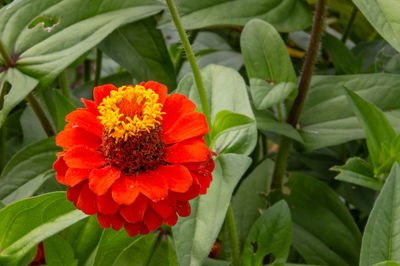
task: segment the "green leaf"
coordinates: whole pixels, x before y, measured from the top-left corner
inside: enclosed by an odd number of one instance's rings
[[[223,224],[233,190],[243,174],[247,169],[251,161],[247,156],[235,154],[224,154],[217,157],[215,169],[213,173],[213,180],[208,190],[206,195],[202,195],[190,201],[191,209],[191,215],[188,217],[180,217],[177,224],[172,228],[179,262],[182,265],[194,266],[201,265],[210,252],[211,248],[214,243]]]
[[[162,33],[156,27],[156,21],[153,17],[121,27],[112,33],[100,44],[100,48],[108,55],[122,66],[128,70],[132,77],[139,81],[143,81],[154,80],[164,84],[171,90],[176,89],[176,83],[174,70]]]
[[[355,93],[347,89],[345,91],[346,96],[352,107],[354,112],[360,123],[365,133],[367,140],[367,144],[369,153],[372,163],[375,168],[379,167],[379,156],[383,144],[390,144],[396,136],[396,132],[395,131],[385,116],[385,114],[374,105],[367,101],[366,101]]]
[[[247,129],[250,125],[255,124],[255,120],[243,115],[226,110],[223,110],[218,113],[215,118],[211,131],[209,135],[211,141],[210,148],[218,153],[228,153],[233,151],[236,149],[240,149],[240,145],[238,148],[232,147],[228,150],[219,148],[227,145],[225,142],[229,143],[234,141],[236,137],[230,138],[232,139],[223,137],[231,132],[236,132],[241,129]],[[223,141],[218,140],[222,139]]]
[[[210,109],[212,123],[214,123],[217,114],[221,111],[225,110],[244,115],[252,119],[255,118],[251,107],[249,101],[245,84],[243,79],[237,71],[226,67],[215,65],[209,65],[201,71]],[[225,152],[245,154],[250,154],[256,145],[257,137],[257,132],[256,125],[253,123],[247,127],[236,130],[224,135],[219,138],[219,143],[224,143],[220,150],[224,149]],[[192,74],[188,74],[179,83],[176,92],[183,94],[193,101],[199,109],[200,107],[200,101],[195,83]]]
[[[269,159],[265,159],[245,178],[238,188],[232,200],[232,206],[236,224],[240,248],[242,248],[252,226],[261,214],[259,210],[267,208],[267,202],[265,197],[269,194],[272,174],[273,170],[273,162]]]
[[[12,193],[16,193],[18,197],[10,197],[14,200],[18,200],[32,195],[36,190],[46,179],[46,175],[52,168],[53,163],[56,159],[56,153],[62,150],[55,145],[55,139],[52,137],[32,144],[26,147],[13,156],[5,167],[0,176],[0,199],[4,199]],[[6,203],[11,203],[9,199]],[[32,186],[34,183],[39,185]]]
[[[357,265],[358,263],[361,240],[361,234],[351,215],[340,199],[330,187],[314,178],[305,175],[293,174],[290,178],[287,184],[290,191],[285,197],[291,209],[293,225],[293,238],[292,243],[297,250],[306,261],[311,264],[334,265]]]
[[[400,261],[400,177],[400,169],[399,164],[395,163],[390,174],[377,199],[372,210],[367,223],[362,241],[360,261],[360,266],[372,265],[387,260]]]
[[[0,210],[0,264],[5,266],[8,265],[15,265],[33,248],[40,242],[64,229],[87,216],[75,208],[72,203],[67,200],[65,192],[54,192],[20,201],[10,205]]]
[[[207,27],[224,25],[227,26],[244,26],[250,19],[257,18],[267,21],[280,31],[287,32],[305,29],[311,25],[311,14],[307,6],[304,2],[297,0],[270,0],[266,1],[250,0],[212,0],[194,1],[179,0],[175,1],[182,19],[183,26],[187,29],[195,29]],[[163,26],[170,26],[170,23]]]
[[[4,77],[5,81],[9,82],[12,86],[8,94],[5,95],[2,109],[0,111],[0,129],[5,121],[9,112],[18,104],[35,88],[38,83],[38,80],[34,79],[14,68],[10,68],[7,72]]]
[[[83,220],[76,223],[58,234],[65,239],[73,249],[75,256],[78,260],[80,265],[87,260],[90,254],[94,251],[97,246],[103,231],[99,224],[96,216],[93,215]]]
[[[291,243],[292,229],[290,211],[287,204],[283,199],[265,211],[263,213],[257,220],[251,229],[245,244],[242,257],[242,265],[263,265],[263,260],[266,255],[271,254],[275,257],[274,263],[285,263],[288,256]]]
[[[322,39],[322,45],[323,49],[327,52],[333,63],[337,72],[343,74],[357,74],[361,72],[361,67],[362,61],[361,54],[357,57],[350,51],[344,43],[335,37],[325,32]]]
[[[400,19],[397,12],[400,8],[400,2],[396,0],[353,0],[359,9],[368,20],[384,39],[388,41],[396,50],[400,52]]]
[[[162,238],[156,250],[152,256],[150,261],[149,266],[161,266],[159,265],[166,266],[179,266],[176,255],[176,253],[173,246],[173,241],[171,237],[167,236]]]
[[[70,0],[63,1],[43,0],[39,5],[31,1],[17,1],[0,10],[0,38],[10,55],[18,55],[17,68],[41,81],[44,85],[48,84],[62,71],[82,55],[100,42],[120,25],[139,20],[157,13],[163,9],[163,5],[157,0],[122,0],[117,3],[104,0],[96,0],[85,2]]]
[[[247,23],[242,32],[240,42],[247,72],[250,79],[254,78],[261,79],[265,81],[269,80],[276,84],[283,82],[291,82],[296,83],[296,75],[285,44],[278,33],[273,26],[268,23],[258,19],[254,19]]]
[[[374,266],[399,266],[400,264],[400,263],[398,263],[394,261],[383,261],[385,262],[381,262],[373,265]]]
[[[259,110],[264,110],[270,107],[283,101],[288,98],[293,98],[292,95],[297,95],[297,84],[289,82],[280,83],[274,86],[270,85],[267,81],[261,79],[251,78],[250,81],[250,91],[254,104],[255,108]]]
[[[70,244],[64,239],[58,235],[54,235],[44,241],[44,249],[46,264],[48,266],[58,266],[62,265],[69,266],[77,266],[79,261],[75,259],[73,250]]]
[[[75,107],[65,96],[61,94],[59,90],[53,90],[54,99],[54,103],[56,107],[56,117],[55,121],[58,131],[59,131],[63,130],[66,123],[65,119],[66,115],[76,109],[76,105]]]
[[[310,88],[304,107],[300,123],[300,133],[304,141],[306,150],[311,150],[344,143],[356,139],[364,138],[365,134],[357,120],[348,102],[344,93],[344,87],[348,88],[355,92],[364,99],[371,102],[379,108],[384,111],[385,115],[398,134],[400,131],[400,102],[396,99],[400,99],[400,75],[381,73],[379,74],[353,75],[335,76],[314,76]]]
[[[376,190],[380,190],[382,187],[382,181],[379,179],[374,177],[374,173],[372,165],[366,161],[361,158],[357,157],[352,157],[347,160],[345,165],[341,166],[336,166],[332,167],[332,170],[340,172],[335,178],[337,180],[343,181],[355,184]]]
[[[299,133],[295,128],[290,125],[286,123],[277,121],[272,112],[268,110],[264,110],[266,111],[255,111],[255,113],[257,124],[257,128],[262,131],[265,132],[272,132],[280,135],[280,134],[284,135],[301,143],[303,142],[302,136]]]
[[[105,229],[100,239],[97,249],[94,262],[92,265],[96,266],[105,265],[103,266],[114,265],[131,265],[133,261],[137,265],[147,265],[150,261],[157,239],[157,234],[151,233],[147,235],[138,235],[134,237],[130,237],[125,231],[126,230],[115,231],[111,229]]]

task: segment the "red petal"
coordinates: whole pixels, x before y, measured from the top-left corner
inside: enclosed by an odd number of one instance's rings
[[[99,147],[101,143],[101,139],[97,136],[92,134],[85,130],[79,127],[73,127],[75,128],[66,129],[62,131],[57,135],[56,140],[56,145],[57,145],[64,148],[70,148],[77,145],[83,145],[88,146],[95,149]]]
[[[152,208],[148,208],[146,211],[144,218],[144,222],[147,227],[150,231],[152,231],[156,229],[162,225],[163,221],[162,217],[155,212]]]
[[[76,146],[66,151],[64,158],[64,159],[69,167],[85,169],[96,168],[100,167],[106,164],[108,162],[106,162],[102,153],[93,149],[91,149],[86,146]]]
[[[206,145],[203,141],[201,136],[201,138],[195,138],[183,141],[175,144],[171,146],[167,147],[165,156],[164,161],[171,163],[199,162],[207,160],[209,157],[210,151]]]
[[[122,217],[118,214],[112,215],[105,215],[99,214],[98,213],[97,218],[101,227],[105,228],[109,228],[110,226],[115,230],[117,231],[121,229],[125,222]]]
[[[192,183],[192,177],[188,169],[185,167],[181,165],[167,165],[165,166],[160,166],[157,170],[158,174],[163,175],[166,179],[168,185],[168,189],[172,191],[179,192],[185,192],[188,190]]]
[[[90,173],[89,180],[89,184],[90,188],[95,194],[99,195],[103,195],[120,176],[121,172],[121,170],[115,167],[108,165],[103,168],[97,169],[93,169]]]
[[[125,176],[121,176],[112,186],[112,196],[114,200],[115,201],[120,204],[124,204],[129,205],[139,196],[140,191],[136,184],[135,185],[135,181],[133,177]]]
[[[191,207],[188,201],[178,201],[177,204],[177,210],[178,214],[182,217],[186,217],[190,215],[191,211]]]
[[[200,186],[200,194],[206,194],[207,190],[208,189],[210,184],[212,180],[212,175],[210,173],[206,174],[194,173],[192,171],[192,175],[196,175],[197,179],[199,180]]]
[[[85,105],[88,111],[94,114],[96,117],[100,115],[99,111],[98,110],[97,105],[94,101],[83,99],[85,98],[81,98],[81,100]]]
[[[55,162],[53,165],[53,168],[56,172],[56,178],[59,183],[66,185],[67,183],[65,179],[65,175],[68,169],[68,167],[65,162],[63,157],[59,157]]]
[[[76,206],[86,214],[88,215],[92,215],[97,213],[98,212],[96,199],[96,195],[90,190],[87,181],[82,188]]]
[[[136,183],[139,188],[141,193],[148,197],[151,201],[157,201],[162,200],[166,198],[168,194],[168,187],[166,179],[163,175],[159,173],[158,169],[146,172],[138,173],[136,177]]]
[[[158,83],[154,81],[149,81],[144,84],[142,83],[141,85],[145,87],[146,89],[150,89],[152,90],[159,95],[159,99],[158,102],[162,104],[165,102],[168,90],[166,86],[162,84]]]
[[[67,190],[67,199],[72,202],[76,205],[78,199],[81,191],[84,184],[84,182],[81,183],[73,187],[69,187]]]
[[[156,202],[150,202],[151,207],[162,217],[164,218],[168,218],[170,216],[174,215],[176,212],[176,202],[170,197],[169,197],[165,200],[164,200]]]
[[[76,125],[93,134],[97,136],[102,137],[102,127],[99,121],[96,116],[92,113],[85,109],[78,109],[66,115],[66,120],[74,125]]]
[[[125,229],[129,236],[134,236],[138,234],[148,234],[149,232],[149,230],[143,222],[140,222],[132,224],[130,223],[125,223]]]
[[[149,201],[145,196],[141,195],[139,195],[135,201],[130,205],[122,205],[120,211],[119,211],[122,216],[126,221],[130,223],[134,223],[140,221],[142,221],[148,205],[148,201]]]
[[[203,136],[209,132],[206,119],[204,115],[200,113],[196,112],[191,112],[193,113],[188,113],[181,116],[168,131],[164,133],[166,143],[168,144],[180,142],[184,140],[200,136]]]
[[[114,85],[110,84],[106,84],[106,85],[99,86],[94,88],[93,93],[95,102],[98,106],[102,102],[105,97],[109,96],[111,91],[113,90],[117,90],[117,89]]]
[[[162,122],[162,126],[164,131],[168,131],[171,126],[184,114],[189,113],[194,111],[196,107],[194,103],[191,101],[185,96],[181,94],[172,94],[166,98],[162,111],[166,113],[163,117]]]
[[[112,215],[110,214],[115,214],[118,210],[120,206],[119,204],[114,201],[111,194],[111,190],[108,190],[104,195],[98,196],[97,197],[97,206],[100,213],[105,214]]]
[[[165,223],[170,226],[174,226],[177,223],[178,217],[176,213],[175,213],[169,217],[166,220],[165,218]]]
[[[90,173],[90,169],[89,169],[70,168],[69,168],[66,173],[65,180],[66,180],[66,184],[70,186],[74,186],[84,180],[88,178]]]

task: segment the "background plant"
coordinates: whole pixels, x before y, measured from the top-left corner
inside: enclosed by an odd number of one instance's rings
[[[47,265],[258,265],[266,264],[361,265],[398,265],[400,261],[400,175],[399,171],[400,127],[400,35],[399,2],[395,0],[320,0],[316,1],[282,0],[175,1],[188,42],[177,32],[168,7],[174,1],[142,0],[94,1],[56,0],[2,0],[0,18],[0,265],[29,265],[35,256],[38,243],[43,241]],[[81,105],[79,97],[90,98],[95,85],[110,83],[119,86],[153,79],[168,86],[170,92],[182,93],[191,99],[208,118],[211,131],[207,136],[208,146],[218,154],[212,184],[207,194],[191,201],[192,213],[190,217],[180,219],[174,228],[167,227],[145,236],[128,237],[124,231],[102,230],[94,217],[87,217],[66,201],[64,187],[55,182],[52,166],[59,148],[54,144],[54,137],[65,125],[65,115]],[[213,246],[220,251],[209,254]],[[193,58],[201,68],[199,74]]]

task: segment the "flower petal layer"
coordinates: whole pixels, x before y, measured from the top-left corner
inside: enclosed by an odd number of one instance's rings
[[[120,176],[121,172],[121,170],[115,167],[108,165],[103,168],[95,169],[94,169],[90,172],[89,181],[89,186],[92,191],[96,194],[98,195],[102,195],[107,192],[107,191],[112,185]]]
[[[87,110],[88,109],[78,109],[66,115],[66,121],[71,123],[71,125],[75,125],[80,127],[85,130],[99,137],[102,137],[102,127],[99,121],[95,115]]]
[[[93,149],[91,149],[86,146],[75,146],[67,151],[64,157],[65,162],[69,167],[85,169],[97,168],[102,166],[106,164],[106,162],[102,153]]]
[[[203,136],[209,132],[207,125],[207,122],[204,115],[200,113],[196,112],[191,112],[193,113],[188,113],[181,116],[169,129],[169,130],[164,133],[165,140],[167,144],[177,143],[194,137]]]

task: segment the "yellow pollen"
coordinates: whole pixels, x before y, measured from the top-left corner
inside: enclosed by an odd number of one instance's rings
[[[139,85],[134,86],[125,86],[118,88],[118,90],[111,91],[110,96],[104,98],[102,102],[98,107],[101,116],[98,116],[108,136],[115,138],[116,142],[122,139],[126,141],[130,136],[137,136],[145,132],[149,132],[159,124],[162,117],[163,112],[161,112],[163,105],[157,102],[160,96],[152,90]]]

